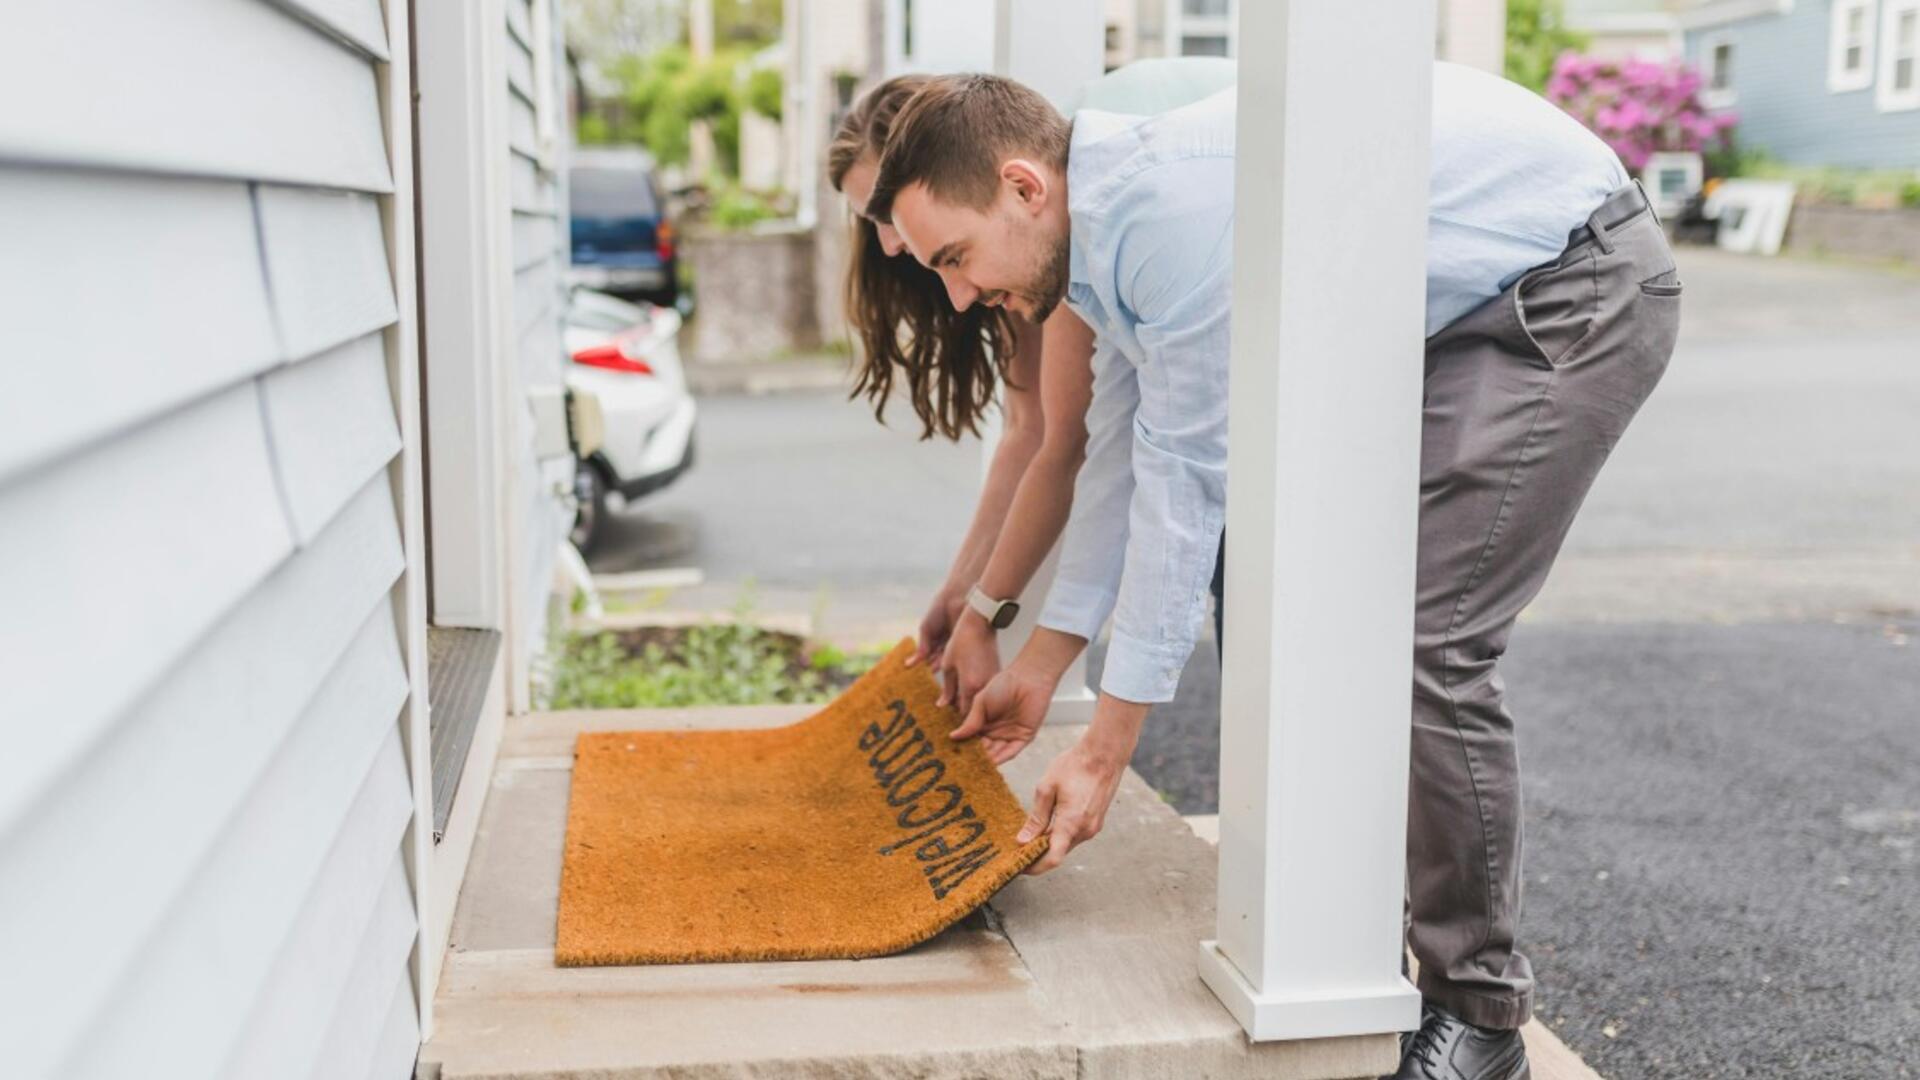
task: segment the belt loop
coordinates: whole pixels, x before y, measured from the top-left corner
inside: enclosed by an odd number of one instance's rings
[[[1653,201],[1646,191],[1641,178],[1635,177],[1634,182],[1635,186],[1639,189],[1640,195],[1646,206],[1650,216],[1657,225],[1663,224]]]
[[[1593,212],[1588,221],[1588,228],[1596,245],[1606,254],[1612,254],[1614,250],[1613,244],[1608,234],[1608,226],[1603,219],[1608,203],[1603,203],[1601,207]]]

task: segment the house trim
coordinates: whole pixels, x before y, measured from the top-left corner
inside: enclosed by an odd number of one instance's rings
[[[415,916],[415,945],[410,959],[412,988],[421,1041],[431,1035],[431,1006],[439,968],[423,937],[435,887],[428,871],[433,851],[426,623],[427,619],[422,410],[418,353],[419,332],[415,233],[412,41],[409,3],[390,3],[384,8],[390,60],[376,66],[381,111],[384,115],[393,193],[380,201],[398,319],[384,330],[392,393],[401,433],[402,451],[388,468],[396,497],[405,563],[393,606],[409,685],[401,722],[414,810],[402,842],[402,854],[409,876]]]
[[[1667,13],[1653,12],[1642,13],[1622,12],[1581,15],[1568,14],[1567,23],[1569,28],[1584,32],[1606,34],[1660,34],[1671,35],[1677,28],[1676,16]]]
[[[506,124],[491,75],[502,70],[488,47],[505,19],[496,3],[419,5],[420,137],[421,300],[423,307],[431,496],[434,625],[507,631],[509,554],[505,507],[511,505],[503,433],[507,428],[499,342],[512,340],[505,277],[498,271],[509,250],[497,235],[507,217],[507,182],[488,150],[505,141]]]
[[[1678,13],[1675,17],[1680,29],[1690,31],[1710,28],[1748,19],[1789,14],[1794,8],[1795,0],[1710,0],[1694,9]]]
[[[1828,89],[1832,94],[1866,90],[1874,84],[1877,67],[1875,52],[1877,25],[1876,0],[1834,0],[1829,19],[1829,50]],[[1863,36],[1859,44],[1862,51],[1861,64],[1857,70],[1846,69],[1846,54],[1850,44],[1846,32],[1850,16],[1856,12],[1863,13]]]
[[[1879,38],[1879,60],[1876,87],[1876,107],[1883,113],[1920,109],[1920,0],[1886,0],[1883,6]],[[1911,14],[1915,20],[1915,32],[1908,51],[1903,55],[1896,33],[1900,17]],[[1904,58],[1912,62],[1911,84],[1903,91],[1894,87],[1896,66]]]

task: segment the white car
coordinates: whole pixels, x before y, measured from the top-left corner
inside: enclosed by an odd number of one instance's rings
[[[674,309],[630,302],[578,287],[572,291],[565,332],[565,346],[570,358],[566,385],[577,394],[590,394],[598,400],[604,428],[601,447],[580,461],[576,480],[580,506],[571,538],[582,552],[592,549],[608,513],[672,483],[691,466],[697,406],[687,387],[677,344],[682,318]]]

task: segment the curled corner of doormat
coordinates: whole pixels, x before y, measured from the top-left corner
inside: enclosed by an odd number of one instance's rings
[[[908,639],[827,707],[793,726],[765,730],[583,733],[576,744],[561,882],[555,956],[559,966],[861,958],[898,952],[925,941],[974,910],[1045,851],[1045,836],[1020,846],[1013,839],[1027,815],[976,739],[956,744],[947,735],[960,719],[951,708],[936,706],[939,688],[926,667],[904,665],[914,646]]]

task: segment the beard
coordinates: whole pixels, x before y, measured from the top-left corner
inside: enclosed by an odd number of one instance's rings
[[[1007,290],[995,290],[980,297],[978,302],[991,306],[1003,305],[1009,298],[1019,301],[1024,310],[1015,312],[1036,325],[1044,322],[1064,299],[1068,288],[1070,269],[1070,241],[1064,230],[1061,235],[1042,239],[1025,280],[1019,287]]]
[[[1027,316],[1037,325],[1044,322],[1068,295],[1068,273],[1069,253],[1068,238],[1062,236],[1059,241],[1049,245],[1033,278],[1033,286],[1024,290],[1031,312]]]
[[[1055,242],[1050,243],[1037,261],[1034,276],[1028,287],[1018,291],[1029,307],[1027,318],[1035,324],[1044,323],[1066,295],[1070,270],[1070,243],[1063,235]]]

